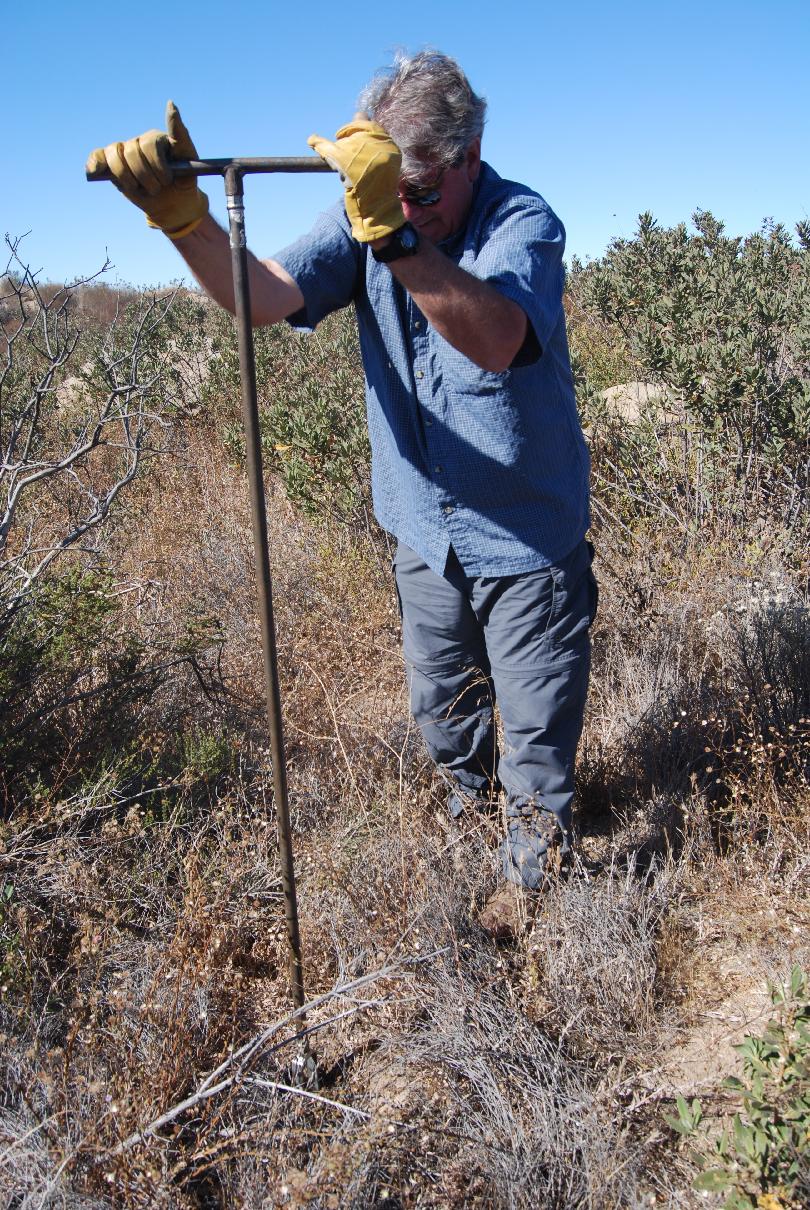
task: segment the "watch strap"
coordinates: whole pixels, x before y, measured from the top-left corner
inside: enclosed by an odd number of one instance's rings
[[[375,260],[381,263],[390,263],[401,258],[415,255],[420,245],[420,239],[418,233],[411,223],[407,222],[391,234],[389,242],[383,248],[370,250]]]

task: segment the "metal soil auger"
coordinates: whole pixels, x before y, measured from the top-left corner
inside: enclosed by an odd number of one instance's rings
[[[257,157],[178,161],[171,164],[175,175],[224,176],[228,212],[243,411],[250,492],[268,719],[273,767],[274,800],[276,809],[286,926],[289,947],[292,998],[296,1009],[304,1005],[303,973],[290,823],[279,682],[260,440],[245,224],[243,176],[254,173],[290,173],[329,172],[333,169],[318,156],[300,157]],[[112,180],[107,170],[87,173],[88,180]]]

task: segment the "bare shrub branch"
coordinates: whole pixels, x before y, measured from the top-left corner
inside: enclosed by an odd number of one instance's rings
[[[43,294],[33,271],[20,259],[19,242],[7,238],[9,254],[6,266],[0,372],[0,565],[1,631],[6,626],[56,559],[104,523],[120,493],[133,481],[145,455],[155,451],[154,433],[161,425],[158,393],[164,368],[159,333],[174,300],[174,293],[143,301],[135,317],[120,312],[85,364],[74,366],[74,377],[66,378],[66,368],[75,358],[82,334],[73,321],[73,294],[81,283],[59,289],[50,299]]]

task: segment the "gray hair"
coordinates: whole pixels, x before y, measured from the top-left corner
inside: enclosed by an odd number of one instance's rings
[[[455,60],[435,50],[423,50],[412,56],[398,53],[391,67],[379,72],[365,88],[359,100],[360,108],[381,125],[397,144],[402,152],[402,175],[417,184],[432,174],[460,164],[469,145],[483,134],[487,101],[474,93],[465,74]]]

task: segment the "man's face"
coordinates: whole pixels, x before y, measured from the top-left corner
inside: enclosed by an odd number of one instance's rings
[[[400,198],[405,218],[431,243],[438,244],[458,232],[465,224],[472,201],[473,187],[480,171],[480,139],[476,139],[470,146],[461,165],[446,170],[437,178],[427,167],[418,182],[400,180]],[[408,199],[408,195],[425,194],[430,189],[440,193],[440,199],[432,205],[421,205]]]

